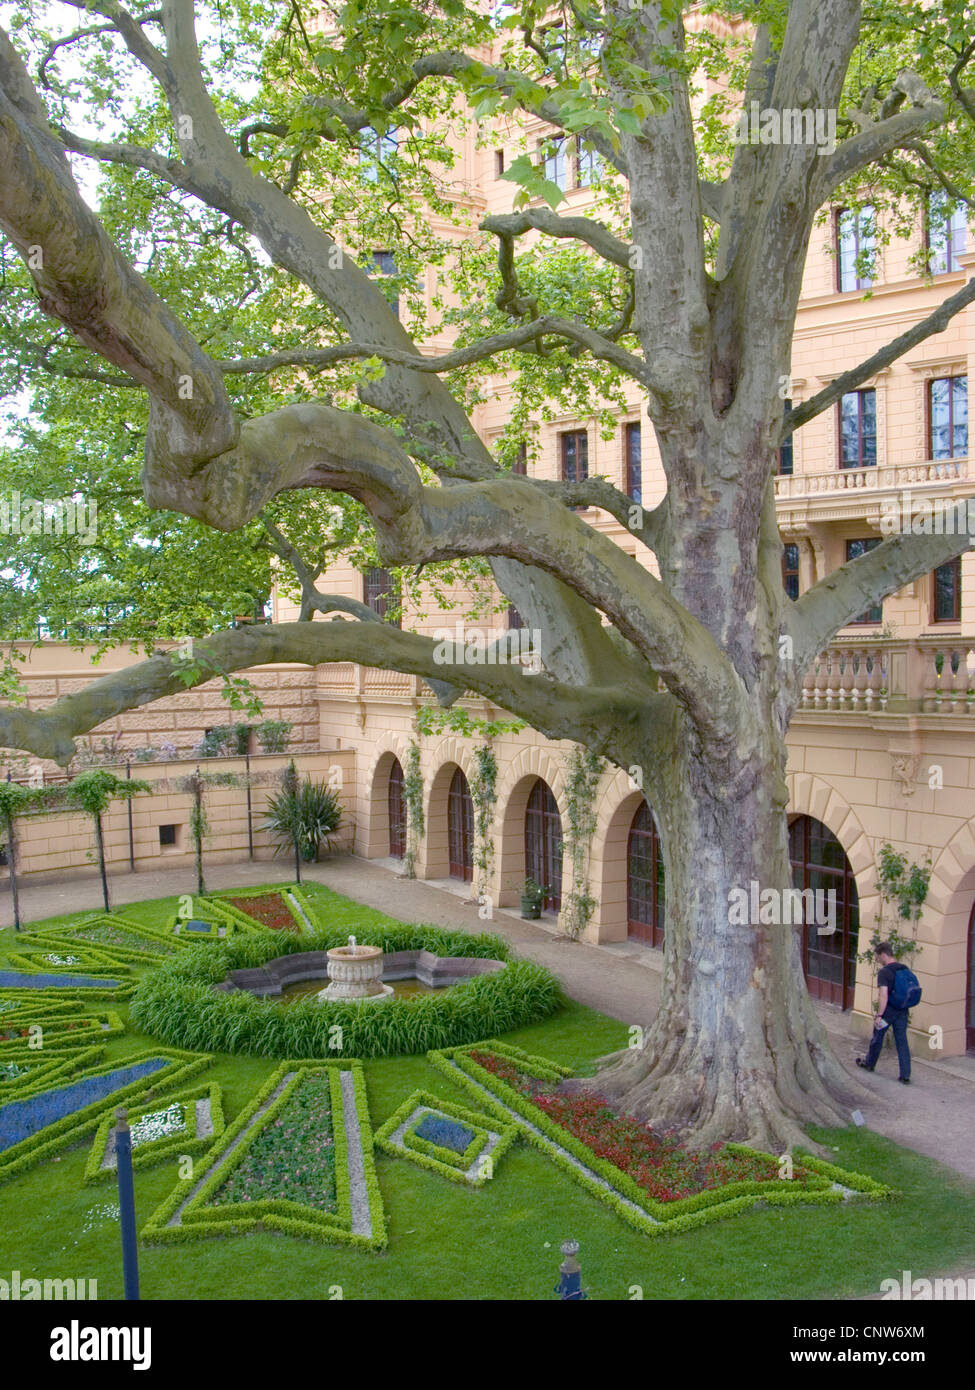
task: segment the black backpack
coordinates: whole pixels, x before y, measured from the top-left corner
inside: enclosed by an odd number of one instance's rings
[[[922,991],[916,976],[907,966],[901,965],[894,973],[893,983],[889,992],[890,1003],[895,1007],[901,1009],[914,1007],[921,1001]]]

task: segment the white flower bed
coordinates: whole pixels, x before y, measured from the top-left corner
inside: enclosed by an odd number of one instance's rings
[[[80,957],[68,955],[64,956],[55,954],[47,954],[42,957],[45,962],[54,966],[70,966],[82,964]]]
[[[175,1134],[183,1132],[186,1128],[183,1104],[177,1102],[165,1109],[143,1116],[131,1125],[131,1142],[133,1148]]]

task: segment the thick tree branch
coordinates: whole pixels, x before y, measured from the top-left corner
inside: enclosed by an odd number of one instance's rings
[[[975,535],[955,525],[953,534],[915,534],[909,529],[913,524],[930,530],[932,518],[917,512],[913,517],[901,518],[907,532],[890,536],[869,552],[845,564],[819,581],[791,606],[791,627],[795,642],[795,668],[800,674],[826,646],[838,630],[855,619],[857,615],[906,584],[944,564],[975,545]],[[957,506],[967,524],[969,502],[964,498]],[[957,520],[957,512],[949,507],[947,519],[951,524]],[[922,499],[915,499],[915,508],[924,506]]]
[[[783,438],[834,404],[847,392],[852,390],[895,361],[916,345],[944,329],[953,316],[975,300],[975,277],[962,288],[947,299],[929,315],[880,349],[858,366],[844,373],[815,395],[795,408],[787,418]]]
[[[641,381],[645,366],[640,358],[621,349],[606,335],[579,322],[546,314],[506,333],[492,335],[473,344],[436,356],[428,356],[375,343],[349,343],[323,349],[305,348],[289,349],[259,357],[221,361],[214,364],[223,372],[229,374],[259,374],[291,366],[305,366],[320,370],[337,363],[371,357],[421,373],[440,374],[549,337],[561,337],[591,351],[594,356],[613,362],[629,376]]]
[[[474,691],[524,719],[552,738],[577,738],[588,726],[595,751],[605,751],[607,724],[633,722],[645,716],[647,704],[662,711],[672,706],[667,695],[640,699],[617,689],[601,688],[582,690],[560,684],[547,675],[533,675],[514,664],[505,666],[456,662],[437,663],[435,641],[383,624],[335,621],[300,623],[231,630],[194,643],[192,669],[166,653],[101,678],[44,709],[0,708],[0,746],[23,749],[65,765],[75,753],[74,739],[122,713],[183,692],[218,676],[265,664],[299,663],[313,666],[332,661],[350,661],[442,681]]]
[[[601,223],[583,216],[561,216],[547,209],[535,209],[522,212],[488,216],[479,225],[483,231],[515,237],[533,229],[555,238],[572,239],[586,243],[604,259],[625,269],[631,269],[631,247],[619,239]]]
[[[904,145],[928,126],[943,119],[945,114],[944,103],[934,100],[913,75],[903,71],[895,81],[894,91],[910,96],[914,105],[867,126],[856,135],[843,142],[825,161],[818,187],[821,200],[826,201],[836,189],[856,173],[891,151]]]

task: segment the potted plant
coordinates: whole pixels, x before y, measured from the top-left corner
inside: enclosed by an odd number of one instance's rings
[[[546,886],[539,885],[533,878],[527,877],[524,882],[520,891],[521,914],[523,919],[539,919],[544,902],[551,890]]]

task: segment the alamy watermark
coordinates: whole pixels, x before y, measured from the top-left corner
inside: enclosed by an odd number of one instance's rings
[[[436,665],[464,664],[487,665],[503,665],[516,664],[522,666],[527,674],[538,674],[543,670],[541,658],[541,631],[537,629],[513,629],[497,632],[465,627],[457,622],[453,632],[447,628],[437,628],[432,635],[436,644],[432,658]]]
[[[22,1277],[21,1271],[14,1269],[8,1278],[0,1278],[0,1301],[29,1301],[42,1300],[53,1301],[98,1300],[97,1279],[73,1278],[46,1278]]]
[[[832,935],[837,929],[837,895],[834,889],[762,889],[758,881],[752,879],[747,887],[730,888],[728,895],[728,923],[733,926],[778,925],[797,926],[805,924],[816,925],[819,935]]]
[[[93,499],[78,497],[35,499],[23,497],[18,489],[8,493],[0,493],[0,534],[27,536],[43,535],[68,536],[77,535],[87,544],[93,544],[97,537],[97,502]]]
[[[893,1277],[882,1279],[880,1285],[882,1300],[927,1301],[975,1301],[975,1277],[957,1277],[913,1278],[911,1270],[903,1270],[900,1279]]]
[[[902,490],[899,498],[895,496],[883,499],[880,505],[879,529],[884,536],[899,534],[928,535],[975,535],[975,497],[953,502],[940,498],[915,498],[909,490]]]
[[[833,153],[836,148],[837,111],[832,108],[786,109],[764,108],[754,99],[744,107],[731,132],[732,143],[754,145],[805,145],[816,146],[820,155]]]

